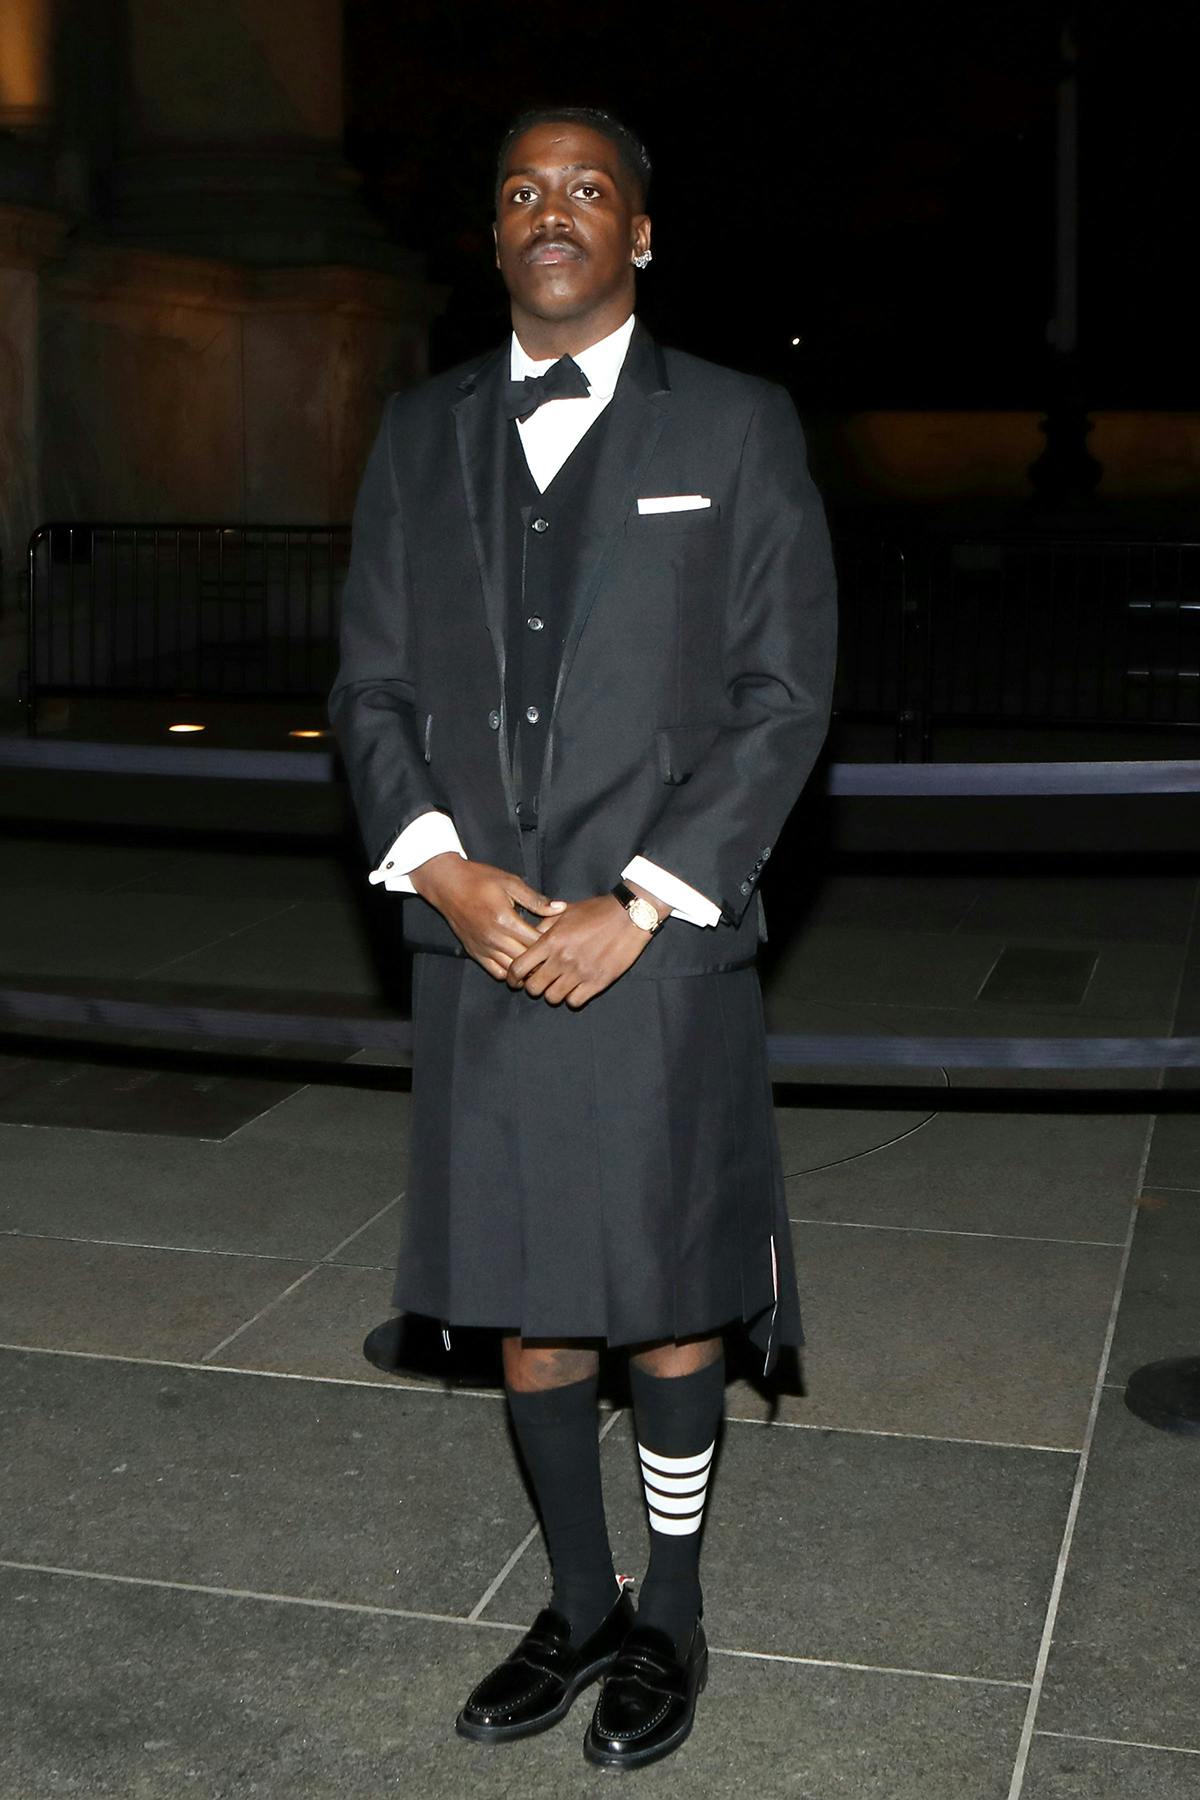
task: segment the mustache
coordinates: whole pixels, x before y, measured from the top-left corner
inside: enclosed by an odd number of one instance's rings
[[[575,241],[568,239],[538,237],[523,251],[523,260],[528,262],[539,253],[553,251],[582,259],[585,253]]]

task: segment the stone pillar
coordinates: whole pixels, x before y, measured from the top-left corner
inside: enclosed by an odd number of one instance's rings
[[[326,523],[345,520],[386,393],[426,373],[428,327],[442,300],[426,281],[421,259],[390,240],[368,210],[342,157],[342,0],[0,0],[0,704],[10,698],[20,665],[25,543],[45,519]]]
[[[25,547],[40,507],[38,460],[40,428],[38,378],[39,363],[40,269],[57,245],[63,225],[50,208],[50,140],[54,119],[54,0],[0,0],[0,701],[11,698],[11,677],[21,660],[24,625]]]
[[[12,680],[23,659],[26,546],[31,531],[39,519],[42,501],[39,477],[40,421],[39,371],[40,269],[57,248],[63,222],[41,209],[6,202],[0,197],[0,703],[12,698]]]
[[[384,234],[358,196],[356,181],[342,159],[342,7],[338,0],[203,0],[125,0],[124,88],[110,230],[139,245],[272,267],[341,263],[407,274],[413,264]]]
[[[40,135],[49,129],[53,111],[53,83],[52,76],[54,23],[53,0],[4,0],[0,8],[0,131]]]
[[[120,88],[104,212],[77,239],[46,287],[43,344],[48,419],[43,456],[45,506],[62,517],[320,523],[346,518],[385,393],[425,374],[429,323],[441,299],[426,283],[421,259],[390,240],[363,202],[342,154],[342,4],[332,0],[108,0],[120,25]]]

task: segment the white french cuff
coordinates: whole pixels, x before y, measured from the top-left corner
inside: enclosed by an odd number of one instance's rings
[[[400,834],[386,853],[379,866],[370,873],[369,880],[372,885],[383,884],[389,892],[415,893],[410,874],[433,857],[445,853],[454,853],[465,859],[467,855],[449,814],[433,809],[420,815]]]
[[[719,923],[721,915],[720,908],[696,890],[639,854],[621,871],[622,879],[645,888],[652,895],[668,904],[672,916],[699,927],[712,927]]]

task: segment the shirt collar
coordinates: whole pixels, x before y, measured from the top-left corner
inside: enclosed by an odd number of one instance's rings
[[[636,323],[633,314],[613,332],[575,355],[573,359],[589,381],[589,399],[609,399],[614,391]],[[511,339],[510,374],[513,380],[544,374],[558,358],[535,361],[527,355],[514,332]]]

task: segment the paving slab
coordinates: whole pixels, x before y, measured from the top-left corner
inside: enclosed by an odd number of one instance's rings
[[[944,933],[964,927],[975,915],[981,896],[988,891],[991,883],[975,874],[932,874],[915,876],[878,872],[865,875],[833,875],[820,882],[810,899],[803,927],[831,926],[839,928],[870,927]],[[772,909],[775,914],[784,912],[783,896]]]
[[[275,1376],[0,1351],[0,1416],[8,1462],[0,1476],[0,1558],[279,1594],[460,1614],[468,1613],[533,1519],[510,1449],[504,1409],[490,1398],[283,1379]]]
[[[1200,1355],[1200,1193],[1180,1189],[1146,1190],[1141,1198],[1108,1373],[1111,1381],[1123,1383],[1139,1365],[1172,1357]]]
[[[0,837],[0,889],[39,890],[95,894],[120,889],[154,874],[171,858],[171,852],[153,844],[115,844],[87,839],[53,836],[44,837],[31,834]]]
[[[291,988],[358,995],[376,993],[386,973],[377,958],[367,929],[365,912],[331,900],[299,900],[277,918],[179,959],[171,971],[178,979],[191,982],[216,981],[250,987]],[[206,898],[196,904],[211,907],[215,902]]]
[[[1031,1679],[1076,1466],[1075,1458],[1052,1453],[731,1423],[727,1427],[711,1500],[704,1551],[705,1612],[712,1642],[731,1648],[1021,1682]],[[647,1533],[629,1417],[624,1414],[605,1441],[603,1455],[608,1513],[617,1570],[640,1577],[645,1571]],[[538,1537],[491,1602],[484,1616],[527,1623],[549,1591],[544,1552]]]
[[[729,1410],[740,1417],[779,1418],[804,1424],[1077,1449],[1083,1442],[1121,1258],[1120,1249],[853,1227],[809,1225],[792,1228],[806,1337],[803,1398],[735,1383],[729,1391]]]
[[[932,1111],[860,1109],[852,1107],[793,1106],[776,1106],[775,1119],[785,1176],[797,1175],[874,1153],[919,1129],[933,1116]]]
[[[262,1109],[241,1133],[242,1142],[281,1142],[329,1149],[340,1147],[360,1151],[368,1148],[395,1167],[397,1189],[404,1186],[412,1095],[398,1087],[395,1092],[347,1086],[313,1084],[291,1093],[284,1091],[269,1108]]]
[[[1078,941],[1121,941],[1180,946],[1187,940],[1196,887],[1194,877],[1161,875],[1149,878],[1106,871],[1103,875],[991,876],[977,881],[977,894],[963,921],[962,930]],[[933,887],[945,878],[934,877],[917,884]]]
[[[1097,966],[1080,1007],[1081,1013],[1123,1019],[1131,1023],[1149,1017],[1173,1015],[1178,994],[1184,954],[1182,946],[1134,943],[1101,943],[1095,945],[1098,955]]]
[[[1093,951],[1070,945],[1029,945],[1019,943],[1005,947],[977,995],[978,1001],[988,1004],[1078,1006],[1082,1001],[1096,969],[1098,958]]]
[[[331,1262],[372,1270],[388,1271],[389,1275],[395,1270],[401,1234],[401,1210],[407,1201],[403,1192],[388,1208],[337,1250],[336,1254],[330,1257]]]
[[[1193,1800],[1200,1789],[1200,1756],[1137,1745],[1096,1743],[1075,1739],[1036,1735],[1032,1745],[1021,1800]]]
[[[359,889],[366,876],[341,858],[294,851],[285,840],[258,851],[227,851],[208,846],[161,849],[150,866],[140,873],[133,871],[133,882],[138,892],[168,894],[262,894],[281,897],[284,903],[310,899],[330,899],[352,907],[360,897]]]
[[[1195,1527],[1200,1441],[1153,1429],[1128,1412],[1119,1393],[1108,1390],[1103,1397],[1037,1721],[1042,1729],[1200,1750],[1200,1719],[1196,1705],[1200,1650],[1196,1627],[1196,1598],[1200,1585],[1200,1550]]]
[[[772,970],[769,986],[772,1001],[784,995],[842,1005],[855,1002],[963,1005],[971,1003],[1004,945],[1002,940],[983,936],[913,931],[882,925],[875,928],[822,925],[804,931],[791,942]]]
[[[1145,1174],[1146,1189],[1167,1188],[1184,1188],[1200,1191],[1200,1112],[1162,1115],[1156,1122]]]
[[[310,1609],[0,1570],[9,1727],[0,1741],[0,1795],[96,1795],[129,1800],[171,1800],[200,1793],[221,1800],[249,1793],[314,1800],[376,1800],[380,1793],[404,1790],[436,1800],[587,1797],[612,1794],[612,1777],[585,1765],[579,1749],[592,1698],[584,1695],[561,1727],[525,1742],[485,1750],[455,1737],[451,1720],[476,1678],[511,1647],[512,1634],[501,1630]],[[692,1738],[674,1756],[639,1773],[638,1789],[669,1800],[777,1795],[843,1800],[1005,1800],[1024,1696],[997,1689],[715,1656]]]
[[[310,1268],[307,1262],[139,1248],[9,1234],[0,1237],[0,1340],[6,1344],[193,1361],[269,1303]]]
[[[789,1212],[799,1218],[1123,1243],[1137,1189],[1147,1120],[1134,1115],[941,1112],[913,1136],[852,1163],[793,1179],[787,1183]]]
[[[124,891],[93,893],[66,888],[55,891],[39,891],[34,905],[27,890],[0,890],[0,961],[7,977],[40,973],[56,976],[141,976],[181,962],[195,953],[207,958],[208,965],[218,969],[239,935],[266,921],[259,942],[271,939],[291,904],[259,896],[156,896]]]
[[[360,1148],[235,1137],[221,1144],[68,1129],[0,1126],[0,1229],[177,1248],[208,1249],[319,1260],[391,1202],[398,1190],[394,1155],[389,1146]]]
[[[156,1068],[151,1054],[143,1066],[12,1055],[0,1057],[0,1123],[68,1127],[216,1140],[224,1139],[297,1088],[276,1080],[224,1075],[217,1066],[202,1072]]]
[[[326,1264],[315,1270],[303,1284],[235,1338],[221,1353],[211,1359],[214,1365],[395,1385],[397,1377],[377,1369],[363,1357],[362,1347],[366,1334],[390,1314],[391,1273],[380,1270]],[[417,1379],[411,1372],[400,1376],[401,1381]],[[214,1335],[205,1348],[210,1348],[219,1340]],[[422,1377],[436,1386],[434,1377]]]

